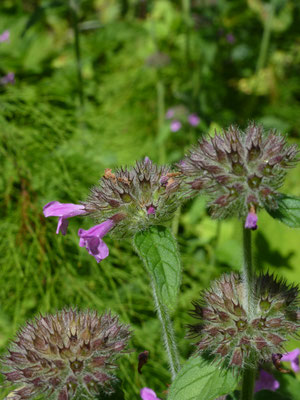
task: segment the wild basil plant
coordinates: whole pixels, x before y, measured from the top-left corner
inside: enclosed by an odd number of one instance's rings
[[[290,371],[282,368],[281,361],[290,361],[294,372],[299,368],[299,352],[286,353],[285,344],[290,337],[296,337],[299,326],[298,287],[268,273],[257,274],[253,266],[251,235],[258,226],[258,212],[263,208],[273,217],[292,227],[300,227],[300,199],[278,193],[288,169],[294,166],[298,160],[298,148],[294,145],[288,145],[284,137],[274,132],[265,132],[262,127],[251,123],[244,132],[233,126],[223,132],[203,139],[175,167],[157,166],[147,157],[130,169],[106,169],[98,185],[93,188],[87,200],[78,204],[51,202],[44,207],[44,216],[58,216],[57,233],[66,234],[70,216],[93,217],[97,224],[88,230],[78,229],[79,246],[85,247],[98,263],[109,255],[109,250],[102,238],[107,234],[119,239],[132,238],[134,247],[142,260],[150,278],[155,308],[162,327],[162,337],[168,358],[172,382],[167,394],[167,400],[218,399],[231,399],[252,400],[255,393],[265,389],[276,391],[280,384],[273,375]],[[28,324],[14,344],[5,362],[11,370],[5,373],[7,380],[24,385],[16,392],[21,400],[39,393],[39,385],[56,399],[72,399],[84,392],[89,397],[95,388],[110,392],[113,377],[109,372],[112,360],[125,348],[129,333],[128,328],[121,325],[110,314],[99,317],[93,314],[82,314],[72,310],[36,320],[35,324]],[[171,314],[176,305],[181,279],[181,266],[176,240],[165,224],[172,219],[177,209],[186,201],[199,195],[209,198],[208,209],[213,219],[236,217],[242,220],[242,244],[244,260],[241,272],[226,274],[211,282],[210,287],[204,290],[199,300],[193,302],[194,308],[190,313],[197,320],[187,328],[187,338],[196,338],[194,355],[184,363],[180,357],[172,324]],[[141,388],[140,396],[144,400],[159,400],[153,388]],[[51,374],[45,383],[41,376],[41,370],[46,377],[46,368]],[[17,362],[25,366],[22,370],[17,366]],[[85,353],[81,348],[89,345]],[[54,374],[58,368],[64,372]],[[63,355],[62,345],[67,354]]]

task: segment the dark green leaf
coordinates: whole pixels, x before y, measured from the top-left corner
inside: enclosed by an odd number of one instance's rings
[[[255,394],[254,400],[293,400],[289,397],[286,397],[280,393],[267,390],[263,390],[258,392]],[[295,400],[297,398],[293,399]]]
[[[220,396],[225,395],[233,391],[237,384],[238,379],[231,370],[224,371],[200,357],[193,357],[188,360],[178,374],[175,380],[171,385],[168,400],[214,400]]]
[[[285,224],[293,228],[300,228],[300,198],[292,196],[281,194],[277,200],[278,204],[278,209],[274,210],[267,209],[268,213],[274,218],[279,220]]]
[[[175,306],[181,278],[181,268],[179,255],[176,242],[170,231],[166,228],[162,226],[154,226],[148,230],[137,233],[134,239],[134,243],[137,251],[143,261],[146,268],[156,289],[157,294],[161,302],[171,308]]]

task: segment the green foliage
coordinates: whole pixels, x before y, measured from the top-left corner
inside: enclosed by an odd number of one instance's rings
[[[151,282],[155,287],[160,302],[173,310],[176,306],[181,278],[181,265],[176,242],[170,231],[166,228],[162,226],[154,226],[148,230],[140,232],[135,235],[134,241],[135,247],[143,262],[147,271],[150,276]]]
[[[77,229],[90,227],[94,223],[79,218],[71,220],[66,237],[55,236],[55,219],[44,219],[42,212],[43,205],[52,200],[77,203],[86,198],[90,187],[95,184],[106,168],[130,164],[146,155],[155,161],[178,161],[189,146],[205,132],[213,134],[215,126],[225,126],[234,122],[244,127],[249,119],[264,123],[267,128],[276,128],[288,134],[290,141],[300,142],[299,84],[299,5],[292,0],[279,2],[253,1],[188,1],[190,9],[183,10],[180,2],[169,1],[97,0],[82,0],[78,11],[84,100],[84,108],[79,103],[79,89],[71,13],[65,1],[63,7],[47,7],[56,1],[2,0],[0,7],[0,34],[7,28],[11,34],[10,42],[0,43],[0,78],[9,72],[16,73],[16,85],[0,85],[0,231],[1,235],[0,298],[0,345],[2,353],[23,323],[40,312],[52,312],[65,306],[76,305],[80,308],[111,309],[120,315],[122,321],[130,323],[134,332],[131,347],[135,350],[121,362],[119,375],[126,400],[139,399],[139,389],[145,386],[153,388],[160,399],[165,399],[170,376],[161,338],[161,330],[153,309],[152,296],[144,270],[130,243],[105,239],[110,249],[110,257],[98,265],[78,243]],[[223,272],[241,268],[240,233],[241,221],[227,220],[219,224],[208,216],[202,198],[186,203],[178,217],[178,239],[183,271],[179,297],[173,317],[182,357],[187,359],[194,349],[185,338],[185,325],[191,322],[188,311],[202,289]],[[290,282],[299,280],[299,232],[280,224],[266,213],[259,213],[259,230],[254,233],[255,245],[260,254],[257,269],[269,269],[286,277]],[[170,121],[163,118],[167,109],[182,104],[188,111],[197,113],[201,119],[199,126],[191,127],[185,119],[182,129],[177,132],[170,132]],[[300,167],[289,173],[283,192],[300,197],[299,180]],[[264,6],[274,2],[269,40],[263,45],[267,13]],[[150,358],[141,375],[137,371],[137,353],[150,350]],[[150,64],[149,58],[159,51],[169,57],[169,63],[162,66]],[[1,387],[0,398],[4,398],[9,391]],[[298,346],[297,342],[289,342],[286,349]],[[43,8],[43,13],[36,14],[37,4]],[[228,41],[227,34],[233,34],[235,42]],[[35,23],[28,26],[35,14]]]
[[[300,228],[300,198],[294,196],[290,196],[281,194],[278,201],[278,208],[274,210],[268,210],[268,213],[274,218],[280,221],[293,228]]]
[[[189,359],[182,368],[178,374],[175,380],[172,384],[169,391],[168,400],[196,400],[201,399],[210,400],[214,400],[218,397],[229,393],[235,389],[238,379],[231,370],[225,371],[217,368],[202,357],[198,356]]]

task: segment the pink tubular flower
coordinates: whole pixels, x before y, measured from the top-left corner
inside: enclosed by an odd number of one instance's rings
[[[142,400],[160,400],[156,395],[156,394],[152,389],[148,388],[144,387],[146,388],[141,389],[140,393]]]
[[[95,258],[98,263],[104,259],[109,256],[109,251],[108,247],[102,239],[115,225],[115,223],[112,219],[108,219],[102,223],[93,227],[88,230],[79,229],[78,234],[80,238],[79,245],[81,247],[86,247],[87,251]]]
[[[264,370],[262,369],[260,372],[259,378],[256,382],[255,387],[255,392],[261,391],[262,390],[266,390],[275,391],[279,388],[280,384],[273,376]]]
[[[170,128],[172,132],[176,132],[180,130],[182,125],[180,121],[175,120],[171,122]]]
[[[188,122],[189,122],[191,126],[198,126],[200,121],[200,119],[197,114],[190,114],[188,118]]]
[[[247,216],[245,223],[245,228],[253,230],[255,230],[257,229],[257,225],[258,217],[255,212],[251,211],[250,211]]]
[[[12,72],[9,73],[1,78],[0,79],[0,83],[1,85],[5,85],[11,83],[9,84],[14,84],[15,82],[15,74]]]
[[[0,43],[7,41],[9,41],[10,36],[10,32],[7,30],[6,30],[1,34],[0,35]]]
[[[281,361],[288,361],[291,363],[291,367],[296,374],[297,371],[298,373],[300,369],[299,365],[299,361],[300,349],[298,348],[297,348],[292,351],[287,353],[282,356]]]
[[[64,236],[67,230],[68,224],[68,218],[75,216],[80,215],[86,214],[85,207],[82,205],[78,205],[70,203],[61,203],[57,201],[52,201],[44,206],[43,211],[45,217],[55,216],[59,218],[56,233],[57,235],[60,231]]]

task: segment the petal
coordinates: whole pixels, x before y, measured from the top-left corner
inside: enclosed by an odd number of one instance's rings
[[[256,230],[257,229],[257,225],[258,217],[255,213],[251,212],[249,212],[246,219],[245,224],[245,228],[248,229]]]
[[[102,223],[93,227],[88,230],[80,229],[78,230],[78,234],[80,238],[89,238],[94,236],[97,237],[101,238],[105,235],[115,226],[115,222],[113,220],[109,219]]]
[[[148,388],[144,387],[146,388],[141,389],[140,393],[142,400],[161,400],[156,397],[156,394],[152,389]]]
[[[293,360],[298,358],[300,354],[300,349],[297,348],[293,350],[292,351],[282,355],[281,361],[293,361]]]
[[[91,255],[95,258],[98,263],[104,259],[109,256],[109,251],[108,247],[105,242],[102,239],[95,237],[87,239],[80,239],[85,241],[85,246],[90,255]]]
[[[79,215],[85,214],[87,213],[84,206],[70,203],[61,203],[57,201],[52,201],[44,206],[43,211],[45,217],[54,216],[67,218]]]
[[[59,234],[60,231],[63,235],[66,235],[67,229],[69,223],[68,219],[61,217],[60,217],[58,221],[57,229],[56,230],[56,234]]]
[[[281,361],[287,361],[291,362],[291,368],[292,368],[294,372],[298,372],[300,369],[299,365],[299,361],[300,349],[298,348],[297,348],[292,351],[287,353],[282,356]]]
[[[275,391],[279,388],[280,385],[278,381],[270,374],[266,371],[264,370],[260,370],[260,373],[259,378],[256,382],[255,388],[255,392],[266,389],[266,390]]]

